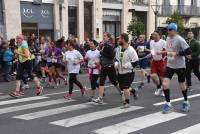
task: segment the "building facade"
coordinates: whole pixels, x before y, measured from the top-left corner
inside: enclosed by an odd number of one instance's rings
[[[199,16],[196,14],[200,14],[199,5],[200,7],[200,2],[197,0],[177,0],[11,0],[0,0],[0,32],[8,39],[15,37],[17,34],[22,33],[27,36],[33,33],[38,37],[42,36],[46,36],[50,37],[55,40],[63,36],[67,38],[73,37],[77,37],[79,40],[79,42],[83,42],[87,38],[92,38],[98,40],[102,40],[103,32],[110,32],[115,37],[119,36],[120,33],[127,32],[127,27],[130,22],[132,18],[137,17],[141,19],[145,25],[145,33],[148,37],[155,29],[155,25],[159,28],[167,26],[165,22],[167,18],[171,15],[174,10],[180,10],[182,14],[188,14],[191,16],[185,18],[187,19],[185,23],[186,27],[198,28],[200,25]],[[196,5],[191,9],[195,9],[188,12],[188,10],[192,5]],[[158,13],[155,20],[155,10]],[[181,5],[183,6],[176,6]]]
[[[154,0],[154,4],[152,7],[154,11],[158,10],[157,27],[160,28],[166,27],[167,24],[166,23],[167,18],[171,16],[175,11],[178,11],[183,18],[184,20],[184,26],[186,30],[189,29],[193,30],[197,39],[200,39],[200,1],[198,0]]]

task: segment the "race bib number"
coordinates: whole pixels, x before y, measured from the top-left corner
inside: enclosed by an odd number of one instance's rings
[[[53,58],[52,61],[52,63],[57,63],[57,59],[55,58]]]

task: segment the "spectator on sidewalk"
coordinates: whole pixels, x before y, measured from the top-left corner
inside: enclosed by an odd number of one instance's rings
[[[8,42],[4,41],[2,43],[4,49],[3,56],[3,66],[4,80],[7,82],[9,82],[9,78],[8,78],[12,68],[12,64],[14,56],[14,54],[9,47],[9,46]]]

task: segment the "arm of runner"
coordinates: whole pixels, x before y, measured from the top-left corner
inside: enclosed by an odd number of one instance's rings
[[[189,48],[184,49],[186,50],[180,51],[179,51],[177,55],[182,56],[186,56],[191,54],[191,49]]]
[[[80,52],[77,51],[77,55],[76,53],[77,57],[77,61],[76,59],[75,64],[79,64],[83,62],[84,62],[84,58],[83,57],[80,53]]]
[[[88,61],[89,60],[88,53],[87,51],[86,54],[84,58],[85,61]]]
[[[181,39],[180,42],[180,46],[182,49],[182,51],[180,51],[176,54],[179,56],[186,56],[191,54],[191,50],[189,46],[185,40],[183,39]]]

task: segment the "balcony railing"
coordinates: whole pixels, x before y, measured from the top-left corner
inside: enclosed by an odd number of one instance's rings
[[[104,4],[105,3],[122,3],[122,0],[102,0]]]
[[[129,0],[129,2],[130,2],[134,5],[148,5],[148,0]],[[102,0],[104,4],[105,3],[122,3],[123,0]]]
[[[160,5],[156,8],[159,9],[158,12],[158,16],[168,17],[172,15],[172,14],[177,11],[181,14],[180,15],[188,17],[196,16],[200,16],[200,7],[185,5]]]
[[[134,5],[148,5],[148,0],[128,0]]]

